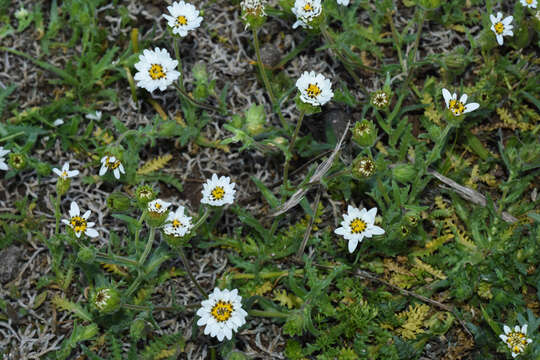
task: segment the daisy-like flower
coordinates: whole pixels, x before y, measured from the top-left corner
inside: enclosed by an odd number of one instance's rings
[[[521,4],[525,7],[532,8],[536,9],[537,5],[537,0],[521,0]]]
[[[199,27],[203,19],[199,14],[199,11],[191,4],[181,1],[179,2],[175,2],[170,6],[167,7],[168,12],[169,10],[170,15],[164,14],[163,16],[168,22],[168,26],[171,27],[174,34],[177,34],[183,37],[187,36],[189,30],[193,30]]]
[[[503,14],[499,11],[496,16],[490,15],[491,24],[492,22],[491,30],[495,33],[498,44],[502,46],[504,41],[502,36],[513,36],[513,25],[511,25],[512,19],[513,21],[513,16],[509,16],[503,19]]]
[[[465,94],[462,95],[458,102],[457,97],[456,93],[451,94],[447,89],[443,88],[442,91],[443,97],[445,101],[447,108],[451,111],[454,116],[459,116],[466,113],[473,111],[479,108],[480,105],[477,103],[472,103],[466,104],[468,96]]]
[[[345,6],[348,6],[350,2],[350,0],[337,0],[337,4]]]
[[[85,115],[85,119],[86,118],[90,120],[94,120],[98,121],[101,120],[102,114],[102,112],[100,111],[95,111],[95,113],[90,113]]]
[[[4,156],[8,154],[11,150],[7,149],[4,149],[1,145],[0,148],[0,170],[4,170],[7,171],[8,169],[7,163],[5,161]]]
[[[184,214],[184,206],[179,206],[175,212],[170,212],[166,220],[166,223],[163,229],[164,233],[176,237],[182,237],[188,233],[193,226],[191,222],[192,218]]]
[[[79,174],[79,170],[71,170],[70,172],[69,167],[70,167],[69,162],[65,162],[61,170],[56,168],[52,169],[54,173],[58,175],[61,179],[65,180],[76,176]]]
[[[238,290],[234,288],[231,292],[227,289],[221,291],[218,287],[208,296],[208,299],[201,302],[202,307],[197,311],[197,315],[201,318],[196,323],[200,326],[205,326],[204,334],[217,337],[220,342],[225,338],[232,339],[232,332],[237,330],[240,327],[245,324],[246,311],[242,309],[241,301],[242,297],[238,295]]]
[[[264,17],[267,15],[264,8],[266,0],[244,0],[240,3],[243,14],[242,17],[246,21],[248,16],[260,17]]]
[[[87,221],[92,211],[88,210],[81,216],[79,207],[75,201],[71,202],[69,213],[70,217],[70,220],[62,219],[63,223],[71,227],[74,231],[78,239],[82,233],[90,237],[96,237],[99,235],[97,231],[92,228],[95,224],[94,222],[89,222]]]
[[[365,177],[369,177],[374,174],[375,170],[375,164],[371,159],[367,158],[364,158],[360,160],[355,168],[355,169],[361,176]]]
[[[293,25],[293,29],[295,29],[299,26],[306,28],[311,28],[310,22],[312,21],[321,14],[322,10],[321,0],[296,0],[294,5],[291,11],[297,16],[297,21]]]
[[[377,208],[373,208],[368,211],[365,208],[361,210],[349,205],[348,208],[348,213],[344,215],[343,220],[340,227],[334,230],[336,234],[341,235],[347,240],[349,240],[348,247],[349,252],[352,253],[357,247],[358,243],[362,241],[364,237],[370,238],[374,235],[381,235],[385,233],[383,229],[375,225],[374,224]]]
[[[154,200],[149,202],[147,207],[149,212],[158,215],[162,214],[166,212],[168,207],[172,204],[164,201],[160,199],[156,199]]]
[[[144,88],[151,93],[158,88],[163,91],[179,77],[181,73],[176,70],[179,61],[172,59],[166,49],[161,49],[156,47],[154,51],[146,49],[144,50],[142,55],[139,56],[139,62],[135,64],[135,68],[139,71],[135,74],[134,78],[137,82],[137,86]]]
[[[512,357],[514,358],[521,354],[525,349],[528,344],[532,342],[533,339],[527,338],[527,323],[520,328],[518,325],[515,326],[513,331],[508,325],[504,325],[504,334],[499,335],[500,339],[507,344],[512,352]]]
[[[102,165],[99,172],[99,175],[102,176],[110,169],[113,173],[115,178],[118,179],[120,178],[120,173],[125,174],[125,170],[121,162],[113,156],[105,155],[107,156],[102,157],[101,161]]]
[[[211,179],[207,180],[207,181],[203,186],[201,203],[208,204],[214,206],[222,206],[226,204],[232,204],[234,201],[234,196],[236,191],[234,188],[236,184],[230,182],[230,177],[223,176],[219,177],[215,174],[213,174]]]
[[[300,92],[300,98],[304,103],[308,103],[314,106],[321,106],[328,102],[332,98],[334,94],[331,88],[331,82],[321,74],[317,74],[313,71],[309,72],[305,71],[296,82],[296,86]]]

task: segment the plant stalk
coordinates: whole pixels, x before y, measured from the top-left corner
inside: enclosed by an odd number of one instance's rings
[[[288,151],[287,149],[286,159],[284,167],[283,183],[285,187],[285,189],[288,189],[288,176],[290,159],[292,158],[292,150],[293,152],[295,142],[297,137],[305,115],[305,111],[301,111],[293,136],[289,144]]]
[[[195,278],[193,274],[192,273],[186,258],[183,248],[180,247],[178,250],[179,254],[184,265],[184,267],[188,275],[193,283],[205,298],[208,298],[208,295]]]

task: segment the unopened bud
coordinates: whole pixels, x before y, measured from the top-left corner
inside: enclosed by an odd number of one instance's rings
[[[109,314],[115,312],[119,309],[121,305],[121,301],[120,294],[115,288],[99,288],[94,295],[92,301],[93,305],[101,312]]]
[[[369,147],[373,146],[377,138],[377,133],[374,123],[365,119],[356,123],[352,131],[352,140],[359,145],[365,147]]]
[[[120,192],[112,192],[108,197],[106,201],[107,205],[111,210],[116,211],[125,211],[129,209],[130,207],[131,202],[130,198],[126,195]]]

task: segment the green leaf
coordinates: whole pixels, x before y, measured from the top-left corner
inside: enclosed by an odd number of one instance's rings
[[[272,208],[277,208],[279,205],[279,201],[271,191],[271,190],[266,187],[260,180],[253,176],[250,176],[252,180],[261,192],[268,203],[271,207]]]

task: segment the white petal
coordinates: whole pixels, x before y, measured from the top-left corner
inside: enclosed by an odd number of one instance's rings
[[[445,88],[442,89],[442,93],[447,109],[449,106],[449,102],[451,99],[451,95],[449,91]]]
[[[470,103],[466,105],[465,104],[465,108],[464,113],[467,113],[475,110],[479,108],[480,106],[480,104],[476,103]]]
[[[502,35],[497,34],[496,37],[498,44],[502,46],[504,42],[503,37]]]
[[[80,210],[76,202],[74,201],[72,201],[70,206],[70,210],[69,211],[70,217],[79,216],[80,214]]]
[[[95,229],[91,228],[87,228],[85,232],[86,235],[93,238],[94,237],[100,236],[99,235],[99,234]]]
[[[83,219],[87,220],[89,217],[91,213],[90,209],[89,211],[88,209],[82,216]]]
[[[506,325],[504,325],[503,328],[505,334],[508,335],[511,331],[510,327]]]
[[[107,167],[108,166],[102,165],[99,172],[99,176],[103,176],[107,171]]]
[[[385,233],[385,230],[377,226],[374,225],[370,227],[370,230],[371,234],[376,235],[381,235]]]
[[[521,332],[526,335],[527,333],[528,324],[524,324],[521,329]]]
[[[335,232],[333,233],[344,236],[348,233],[346,229],[347,228],[341,227],[338,228],[333,231]]]
[[[468,96],[467,94],[463,94],[460,99],[460,103],[461,101],[464,105],[467,102]]]
[[[366,213],[364,220],[369,224],[373,224],[374,223],[377,211],[377,208],[375,207],[371,209]]]
[[[502,341],[506,343],[508,338],[506,335],[502,335],[503,334],[499,335],[499,336]]]
[[[62,175],[62,171],[56,168],[54,168],[52,169],[55,174],[61,177]]]
[[[358,244],[358,241],[356,240],[349,240],[348,245],[348,249],[350,253],[353,253],[356,248]]]

